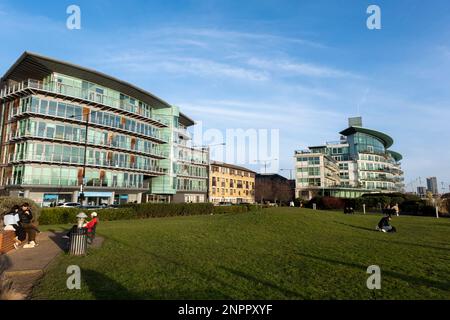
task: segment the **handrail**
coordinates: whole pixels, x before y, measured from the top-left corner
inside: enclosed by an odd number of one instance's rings
[[[43,175],[24,175],[21,182],[16,181],[16,183],[12,177],[6,179],[6,185],[44,185],[49,186],[72,187],[78,187],[81,183],[80,179],[76,178],[65,178]],[[111,179],[91,179],[86,181],[85,186],[90,187],[117,188],[144,189],[148,189],[151,184],[148,182],[139,182],[136,184],[132,184],[126,181],[119,183]]]
[[[170,125],[168,121],[159,117],[154,116],[151,111],[143,112],[135,112],[139,107],[126,103],[122,100],[118,99],[90,90],[79,88],[53,81],[45,82],[33,79],[30,79],[5,87],[0,91],[0,98],[4,98],[9,95],[28,89],[35,89],[77,98],[111,107],[129,112],[149,119],[160,123],[166,126]]]
[[[66,164],[69,165],[83,165],[82,157],[75,157],[69,156],[70,159],[68,161],[64,161],[63,159],[65,155],[57,155],[53,154],[49,155],[25,154],[10,154],[8,158],[9,162],[25,162],[30,161],[37,162],[54,163],[62,165]],[[144,165],[133,163],[121,161],[117,162],[112,161],[95,159],[97,161],[90,161],[93,159],[88,157],[86,166],[101,167],[118,169],[129,170],[136,170],[152,172],[159,173],[165,173],[167,169],[159,167]],[[79,161],[72,161],[72,158],[77,159]]]
[[[13,118],[26,113],[30,114],[34,114],[39,116],[51,117],[57,120],[66,121],[73,121],[81,124],[85,124],[85,120],[72,117],[61,116],[49,114],[48,112],[44,113],[32,110],[31,106],[27,106],[25,107],[21,106],[20,108],[11,108],[9,117]],[[140,135],[149,138],[157,139],[166,143],[168,142],[168,139],[162,135],[158,130],[159,134],[147,134],[147,135],[137,131],[132,131],[125,128],[121,125],[117,127],[117,126],[108,125],[103,123],[100,123],[95,120],[89,122],[90,126],[95,126],[95,125],[107,128],[110,128],[114,130],[118,130],[123,131],[131,135]]]
[[[80,145],[85,145],[84,136],[80,137],[79,141],[74,140],[62,139],[53,137],[53,138],[42,136],[37,135],[32,133],[26,133],[22,135],[17,132],[9,134],[8,139],[10,141],[17,139],[27,139],[31,138],[49,140],[56,142],[65,143],[72,143]],[[136,152],[149,155],[159,157],[166,158],[168,157],[167,153],[163,152],[152,152],[154,151],[149,152],[131,148],[129,149],[116,146],[110,143],[108,144],[102,143],[99,141],[88,141],[87,146],[92,147],[99,146],[107,148],[116,149],[125,152],[131,153]]]

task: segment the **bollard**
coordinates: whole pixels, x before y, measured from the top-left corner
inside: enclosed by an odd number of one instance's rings
[[[85,228],[78,228],[75,225],[72,229],[70,236],[70,247],[69,251],[70,255],[80,256],[86,254],[87,246],[87,229]]]
[[[363,204],[363,213],[366,214],[366,206],[367,205]]]

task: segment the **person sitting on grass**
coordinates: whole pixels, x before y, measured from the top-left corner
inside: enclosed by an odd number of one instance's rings
[[[376,229],[382,232],[396,232],[396,228],[394,227],[390,224],[390,220],[392,219],[390,214],[385,216],[379,221],[379,222]]]

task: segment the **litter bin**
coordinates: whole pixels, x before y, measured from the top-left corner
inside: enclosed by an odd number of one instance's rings
[[[87,254],[86,253],[87,247],[87,229],[85,228],[79,228],[75,225],[72,229],[70,237],[70,244],[69,253],[72,255],[78,256]]]

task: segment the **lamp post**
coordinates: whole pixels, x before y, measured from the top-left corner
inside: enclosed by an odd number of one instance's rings
[[[192,149],[201,148],[203,154],[206,148],[208,151],[208,158],[206,162],[207,166],[207,183],[206,198],[206,202],[210,202],[210,196],[209,198],[210,188],[209,186],[210,182],[210,148],[216,146],[224,146],[227,144],[225,143],[219,143],[215,144],[206,145],[198,146],[192,146]],[[203,161],[203,157],[202,155],[202,159]]]
[[[291,181],[292,179],[292,173],[294,169],[280,169],[280,171],[289,171],[290,175],[289,173],[290,179]]]
[[[266,175],[267,171],[267,163],[269,163],[273,161],[277,161],[278,160],[276,157],[275,159],[263,160],[257,160],[257,162],[264,163],[264,169],[265,167],[264,171],[266,172],[264,172]]]
[[[88,136],[88,132],[90,116],[90,111],[86,114],[85,127],[85,131],[84,152],[83,166],[82,173],[82,179],[80,187],[80,202],[82,206],[85,199],[84,192],[86,173],[87,154]],[[74,115],[73,115],[69,117],[73,119],[80,118]],[[82,119],[83,115],[81,115]]]

